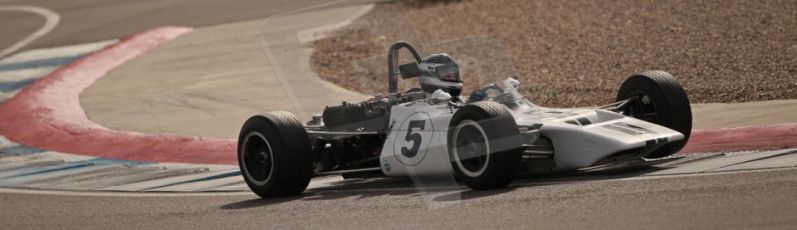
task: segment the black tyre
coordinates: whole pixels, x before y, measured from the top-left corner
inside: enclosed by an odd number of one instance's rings
[[[491,189],[504,187],[516,179],[521,161],[521,145],[518,127],[514,119],[505,106],[494,102],[485,101],[469,104],[460,108],[454,115],[449,126],[448,141],[449,154],[456,179],[471,188],[476,190]]]
[[[295,116],[287,112],[273,112],[264,114],[252,116],[245,122],[240,132],[238,142],[238,154],[239,166],[245,181],[250,189],[260,197],[269,198],[290,196],[299,194],[305,190],[312,176],[313,170],[311,147],[305,129]]]
[[[632,76],[625,80],[621,86],[617,95],[616,101],[619,101],[632,98],[637,98],[633,102],[625,108],[625,114],[636,118],[661,125],[677,131],[681,133],[685,136],[683,140],[670,143],[656,150],[644,157],[651,158],[658,158],[668,156],[676,153],[683,148],[689,139],[692,128],[692,114],[689,100],[685,91],[672,75],[663,71],[646,71]]]

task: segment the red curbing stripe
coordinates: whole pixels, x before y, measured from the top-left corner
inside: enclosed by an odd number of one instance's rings
[[[791,148],[797,147],[797,123],[793,124],[787,124],[734,128],[727,128],[696,130],[692,132],[691,136],[689,141],[681,153],[719,152],[725,152],[755,150]]]
[[[233,140],[144,134],[126,131],[112,130],[92,122],[86,115],[79,103],[79,94],[109,71],[127,61],[193,29],[177,27],[163,27],[150,30],[121,39],[118,43],[106,47],[79,60],[64,66],[28,86],[12,98],[0,105],[0,134],[13,141],[33,147],[47,150],[109,158],[155,162],[207,163],[215,164],[236,164],[235,147],[237,143]]]

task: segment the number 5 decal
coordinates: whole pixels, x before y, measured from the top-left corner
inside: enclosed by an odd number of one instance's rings
[[[425,127],[425,120],[413,120],[409,122],[408,129],[405,138],[406,142],[412,142],[412,145],[409,149],[405,146],[401,147],[401,154],[407,157],[412,158],[417,154],[422,142],[422,137],[420,133],[413,133],[414,128],[419,130],[417,131],[423,131]]]
[[[434,123],[429,114],[424,112],[415,112],[407,116],[404,116],[394,135],[391,138],[393,142],[391,151],[398,161],[405,165],[416,165],[424,160],[430,145],[434,140]]]

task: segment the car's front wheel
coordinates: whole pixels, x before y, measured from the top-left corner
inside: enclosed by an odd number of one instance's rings
[[[245,122],[240,132],[238,140],[238,157],[240,169],[246,183],[251,190],[259,196],[265,198],[283,197],[299,194],[305,190],[308,185],[313,173],[313,167],[310,143],[305,130],[296,117],[287,112],[272,112],[264,114],[252,116]]]
[[[673,142],[666,145],[645,156],[649,158],[658,158],[668,156],[676,153],[683,148],[689,139],[692,128],[692,114],[689,100],[685,91],[675,78],[669,73],[662,71],[647,71],[633,75],[623,82],[618,92],[616,101],[619,101],[631,99],[630,104],[625,107],[624,114],[636,118],[664,126],[684,134],[684,139],[679,141]]]
[[[474,190],[491,189],[505,187],[517,177],[521,159],[521,146],[518,127],[514,119],[504,106],[494,102],[484,101],[465,105],[456,112],[452,118],[449,128],[449,136],[448,146],[451,163],[456,179]]]

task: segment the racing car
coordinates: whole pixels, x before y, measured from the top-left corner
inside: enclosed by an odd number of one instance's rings
[[[672,75],[662,71],[648,71],[634,74],[622,83],[614,103],[596,108],[547,108],[533,104],[517,92],[520,82],[512,78],[486,85],[465,96],[461,95],[463,83],[459,65],[454,58],[444,53],[433,54],[424,58],[407,42],[397,42],[388,48],[387,80],[389,92],[358,103],[344,102],[340,105],[330,106],[304,124],[288,111],[270,112],[250,117],[242,126],[238,140],[237,154],[241,171],[248,187],[260,197],[267,198],[297,195],[304,191],[313,177],[324,175],[342,175],[346,178],[382,176],[395,177],[417,177],[451,175],[459,182],[475,190],[502,188],[513,182],[520,174],[582,169],[605,165],[619,165],[625,162],[668,157],[683,148],[691,133],[692,119],[689,101],[684,90]],[[399,92],[398,79],[417,79],[421,87]],[[407,49],[414,61],[399,65],[399,52]]]

